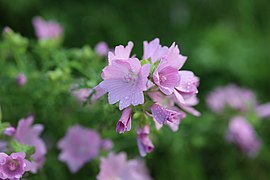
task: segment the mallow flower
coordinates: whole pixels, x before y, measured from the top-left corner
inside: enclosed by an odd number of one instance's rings
[[[199,78],[195,76],[193,72],[189,71],[179,71],[179,75],[181,79],[180,83],[175,87],[175,89],[174,93],[176,97],[179,101],[181,103],[185,104],[185,99],[189,99],[190,98],[198,93],[198,89],[197,88],[199,85]]]
[[[103,57],[104,55],[104,57],[108,55],[109,49],[108,44],[106,42],[102,41],[100,42],[98,42],[95,47],[95,52],[99,55]]]
[[[21,73],[22,74],[17,75],[16,79],[17,85],[21,86],[25,85],[25,84],[27,81],[27,76],[26,78],[25,74]]]
[[[233,85],[228,85],[223,87],[219,87],[215,89],[208,95],[206,100],[207,102],[208,107],[214,112],[218,113],[222,113],[224,111],[225,107],[229,107],[235,110],[244,112],[248,110],[249,108],[254,107],[257,103],[256,97],[254,93],[251,91],[247,89],[238,87],[239,86]]]
[[[61,151],[61,152],[59,156],[59,160],[67,163],[69,169],[72,173],[76,173],[83,165],[98,156],[102,143],[101,139],[98,133],[90,129],[86,128],[83,127],[79,125],[75,125],[75,126],[69,128],[67,133],[65,137],[61,139],[58,143],[58,147]]]
[[[143,55],[143,59],[147,59],[151,58],[151,62],[154,63],[158,61],[160,61],[161,58],[166,55],[167,51],[168,51],[168,47],[164,46],[163,48],[160,44],[160,40],[157,38],[155,38],[155,39],[148,43],[149,42],[145,41],[143,43],[143,49],[144,53]]]
[[[166,108],[163,107],[156,103],[152,105],[150,109],[151,109],[152,115],[155,121],[162,125],[167,124],[173,131],[177,131],[180,123],[183,118],[186,117],[185,113],[181,112],[178,110],[173,110]]]
[[[130,54],[133,47],[133,42],[130,41],[126,47],[125,47],[122,45],[116,46],[115,50],[113,51],[115,52],[109,52],[108,55],[108,62],[110,66],[114,60],[128,60],[130,58]]]
[[[147,78],[149,74],[150,70],[150,65],[148,64],[141,66],[140,61],[136,58],[130,58],[127,60],[116,60],[112,61],[111,65],[104,68],[102,74],[103,81],[100,83],[100,87],[105,90],[108,94],[108,99],[110,104],[114,104],[119,101],[119,109],[121,110],[131,105],[136,106],[144,103],[144,96],[143,92],[147,89],[146,85],[148,80]]]
[[[137,159],[127,160],[127,156],[125,152],[121,152],[117,154],[111,152],[107,157],[103,157],[101,158],[100,167],[100,171],[98,175],[97,176],[97,180],[147,180],[151,180],[151,178],[148,173],[148,171],[143,161],[139,159]]]
[[[244,117],[238,116],[233,118],[232,118],[229,123],[229,127],[226,136],[227,141],[228,141],[235,144],[246,154],[251,157],[255,157],[260,149],[261,145],[260,141],[257,136],[255,131],[252,126]]]
[[[137,143],[140,155],[143,157],[147,155],[145,154],[152,152],[154,149],[154,144],[153,146],[152,142],[149,137],[150,131],[150,127],[147,125],[145,125],[145,126],[141,128],[142,127],[138,127],[137,130]]]
[[[15,140],[22,144],[29,145],[27,146],[32,146],[35,148],[35,152],[31,157],[33,161],[32,162],[31,173],[36,173],[38,169],[42,167],[45,160],[45,156],[47,151],[46,148],[44,141],[40,138],[40,134],[42,133],[44,127],[40,124],[37,124],[33,125],[34,117],[32,116],[27,117],[27,118],[19,120],[14,137]]]
[[[117,124],[116,129],[117,132],[120,133],[124,133],[126,131],[130,131],[131,129],[131,120],[132,108],[127,108],[123,110],[122,115],[120,119]]]
[[[9,157],[7,154],[1,152],[0,155],[0,179],[20,179],[27,170],[28,172],[31,168],[31,163],[27,160],[25,158],[25,153],[23,152],[12,153]]]
[[[38,38],[39,39],[51,39],[58,38],[63,35],[63,28],[58,22],[54,21],[46,21],[42,18],[38,16],[33,18],[32,23],[33,24],[36,35]]]

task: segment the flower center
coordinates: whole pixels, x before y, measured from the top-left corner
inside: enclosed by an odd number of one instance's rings
[[[166,76],[162,75],[160,78],[160,82],[162,83],[166,81],[167,80]]]
[[[138,76],[138,75],[131,71],[129,73],[124,76],[124,82],[129,83],[133,85],[136,83]]]
[[[9,170],[11,171],[15,171],[17,168],[19,164],[16,160],[11,160],[8,165]]]

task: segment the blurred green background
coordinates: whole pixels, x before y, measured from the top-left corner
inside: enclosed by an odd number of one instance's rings
[[[11,78],[15,73],[11,67],[0,67],[1,81],[1,104],[3,108],[4,120],[16,121],[30,112],[34,113],[38,122],[44,123],[46,129],[44,136],[51,144],[44,170],[38,176],[32,176],[33,179],[69,179],[70,175],[65,165],[57,160],[58,151],[54,147],[55,143],[64,135],[67,127],[77,122],[89,127],[97,128],[99,120],[104,123],[110,122],[108,126],[111,132],[101,132],[104,137],[113,136],[116,151],[125,150],[132,157],[138,154],[134,137],[129,135],[118,135],[113,132],[120,113],[108,107],[99,108],[100,102],[91,108],[85,107],[79,107],[66,91],[74,80],[81,77],[91,79],[90,87],[101,80],[97,77],[105,63],[101,58],[96,62],[85,62],[93,56],[83,57],[83,49],[73,49],[88,45],[93,48],[98,41],[105,41],[112,47],[132,41],[136,44],[132,52],[138,56],[142,57],[142,41],[151,40],[157,37],[161,39],[161,44],[169,46],[173,42],[179,44],[182,54],[188,56],[188,60],[183,69],[192,70],[201,80],[198,95],[201,103],[196,108],[203,113],[199,118],[188,116],[182,123],[179,131],[175,134],[166,128],[155,137],[155,151],[146,158],[153,179],[270,179],[270,138],[270,121],[263,121],[256,131],[263,141],[263,147],[257,158],[249,159],[232,145],[227,144],[224,140],[224,136],[227,126],[227,122],[211,113],[205,105],[205,97],[216,86],[234,83],[252,89],[257,95],[259,101],[263,103],[270,100],[270,77],[269,73],[270,61],[270,2],[266,0],[229,0],[225,1],[207,0],[139,0],[135,1],[115,0],[72,0],[0,0],[0,27],[9,26],[16,32],[31,39],[35,39],[34,30],[32,26],[32,18],[38,15],[48,19],[54,19],[62,24],[65,32],[63,46],[73,52],[68,56],[61,47],[52,55],[53,50],[46,50],[48,54],[37,58],[44,61],[49,57],[61,64],[69,59],[82,59],[82,67],[87,66],[82,72],[72,71],[69,77],[64,78],[64,83],[50,82],[37,72],[44,73],[39,68],[33,69],[29,66],[30,85],[18,91]],[[93,179],[98,172],[97,161],[84,167],[81,171],[71,177],[78,179]],[[105,114],[109,111],[114,112],[114,118]]]

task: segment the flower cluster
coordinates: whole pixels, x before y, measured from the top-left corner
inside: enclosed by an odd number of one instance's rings
[[[151,179],[149,175],[146,167],[143,161],[139,159],[127,160],[127,157],[125,153],[122,152],[118,154],[110,153],[109,153],[108,157],[105,158],[101,158],[100,168],[100,172],[97,176],[97,180],[110,180],[114,179],[139,180],[149,180]]]
[[[6,154],[1,152],[0,155],[0,179],[20,179],[25,172],[30,170],[31,168],[31,163],[27,160],[25,159],[25,155],[26,156],[24,152],[19,152],[10,154],[9,156]]]
[[[252,122],[250,119],[249,114],[255,114],[259,118],[263,118],[270,117],[270,103],[262,104],[258,104],[255,94],[250,90],[233,85],[229,85],[224,87],[219,87],[209,94],[207,98],[207,105],[212,111],[222,115],[226,114],[227,110],[229,110],[229,114],[236,114],[235,116],[231,117],[226,135],[226,140],[237,145],[242,151],[250,157],[255,157],[260,149],[261,145],[260,139],[257,136],[255,129],[253,128],[253,124],[259,122]]]
[[[61,149],[61,153],[59,156],[59,160],[67,163],[69,170],[73,173],[75,173],[86,163],[97,157],[99,154],[101,149],[107,150],[111,149],[113,145],[111,141],[107,139],[103,140],[101,138],[99,134],[95,131],[91,129],[85,128],[79,125],[76,125],[69,128],[67,133],[65,137],[58,142],[58,148]]]
[[[43,130],[43,125],[39,124],[32,125],[34,120],[34,116],[30,116],[24,119],[20,119],[18,123],[17,128],[15,128],[11,126],[6,128],[3,132],[6,136],[8,136],[19,143],[23,145],[31,146],[35,148],[34,152],[31,156],[31,167],[29,170],[33,173],[37,173],[37,170],[43,166],[45,160],[45,156],[47,151],[46,146],[43,140],[39,137]],[[3,142],[1,150],[6,151],[7,151],[6,146],[7,148],[7,142]]]
[[[181,121],[186,116],[185,111],[197,116],[201,114],[192,107],[199,102],[195,95],[198,93],[199,79],[193,72],[185,70],[180,70],[186,61],[187,57],[181,55],[178,47],[174,42],[170,47],[162,46],[157,38],[150,42],[145,41],[143,44],[144,46],[143,60],[139,60],[136,56],[131,54],[133,43],[129,41],[126,47],[121,45],[116,47],[114,51],[108,53],[108,65],[103,70],[101,76],[103,80],[99,85],[95,87],[96,90],[94,94],[102,95],[108,92],[108,98],[109,104],[119,103],[119,109],[123,110],[122,115],[116,126],[116,130],[119,134],[131,130],[131,120],[134,113],[139,112],[143,115],[139,119],[137,133],[138,145],[141,155],[143,156],[155,149],[149,137],[150,131],[149,122],[142,120],[148,117],[152,117],[158,128],[164,125],[168,125],[173,131],[176,131]]]

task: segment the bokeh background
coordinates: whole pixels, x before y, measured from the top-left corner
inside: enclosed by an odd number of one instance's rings
[[[114,127],[121,113],[107,106],[101,108],[102,100],[91,107],[82,107],[72,98],[67,90],[75,80],[81,82],[80,78],[87,78],[89,81],[87,85],[92,86],[100,81],[99,73],[106,63],[102,58],[95,62],[86,62],[93,57],[82,53],[92,53],[91,49],[100,41],[105,41],[111,47],[133,41],[135,45],[133,51],[138,57],[142,56],[142,42],[158,37],[163,45],[169,46],[173,41],[179,44],[182,53],[189,58],[183,69],[191,70],[199,77],[201,82],[198,96],[201,103],[196,107],[203,115],[198,118],[188,116],[182,123],[178,132],[174,133],[166,128],[154,138],[156,150],[145,158],[153,179],[269,179],[270,175],[270,125],[269,118],[261,123],[256,130],[263,143],[262,149],[256,158],[248,158],[232,145],[225,142],[224,137],[228,121],[210,112],[205,103],[206,95],[217,86],[233,83],[253,90],[257,95],[258,100],[262,103],[270,101],[270,78],[269,74],[270,60],[270,2],[266,0],[229,0],[225,1],[205,0],[139,0],[135,1],[113,0],[102,1],[98,0],[0,0],[0,29],[7,25],[32,41],[36,39],[32,23],[32,18],[37,15],[58,21],[64,28],[64,36],[63,47],[56,50],[48,49],[44,52],[33,51],[35,55],[25,56],[47,64],[50,59],[61,67],[70,59],[80,59],[82,70],[72,70],[68,76],[57,81],[50,81],[42,75],[48,72],[43,69],[36,67],[30,61],[27,67],[15,67],[11,64],[0,63],[0,80],[1,84],[0,101],[3,111],[4,120],[15,124],[19,118],[24,117],[29,113],[35,114],[36,121],[45,125],[44,137],[47,141],[49,150],[44,168],[38,175],[30,176],[29,179],[93,179],[98,172],[98,160],[89,163],[75,175],[71,175],[65,165],[57,160],[58,151],[55,146],[57,142],[65,133],[69,126],[78,123],[96,129],[105,137],[111,137],[115,143],[114,151],[127,151],[130,157],[138,155],[134,132],[122,135],[114,134]],[[18,90],[12,79],[17,72],[27,70],[30,79],[27,86]],[[71,54],[66,55],[64,50],[70,50]],[[100,127],[101,122],[106,128]]]

